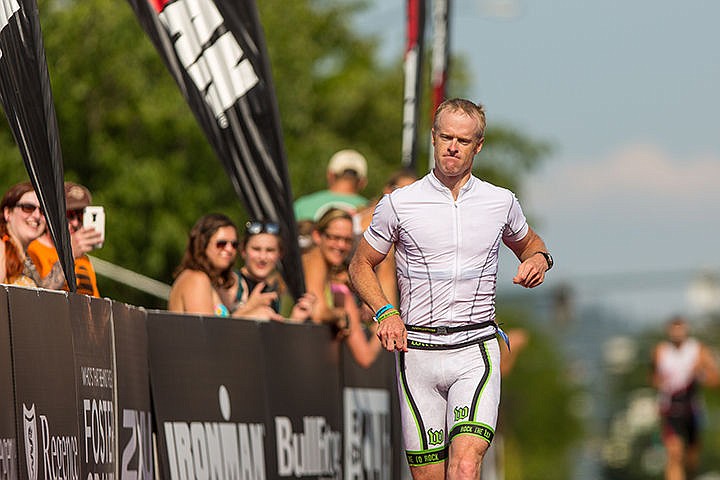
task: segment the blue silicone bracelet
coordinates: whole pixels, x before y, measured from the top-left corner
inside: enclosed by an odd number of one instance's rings
[[[392,304],[386,304],[386,305],[382,307],[375,313],[375,317],[378,317],[387,311],[392,308],[394,308]]]

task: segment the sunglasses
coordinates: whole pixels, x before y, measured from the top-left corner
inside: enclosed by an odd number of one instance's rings
[[[347,237],[338,235],[330,234],[326,232],[323,232],[322,235],[328,240],[332,242],[342,242],[346,244],[353,244],[354,240],[352,237]]]
[[[247,234],[252,235],[263,233],[278,235],[280,231],[280,227],[278,223],[270,222],[250,221],[246,223],[246,230]]]
[[[19,203],[15,205],[15,208],[21,209],[23,213],[28,214],[28,215],[34,213],[36,209],[39,210],[40,214],[43,215],[43,211],[41,207],[37,205],[26,203]]]
[[[219,240],[215,242],[215,246],[219,249],[221,249],[221,250],[226,248],[228,244],[236,251],[240,243],[236,240],[231,241],[227,240]]]

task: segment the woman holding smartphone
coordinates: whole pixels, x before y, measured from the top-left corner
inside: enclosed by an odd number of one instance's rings
[[[171,290],[168,306],[169,311],[228,317],[284,320],[277,310],[279,294],[283,291],[280,277],[276,271],[276,265],[282,253],[278,225],[269,223],[249,222],[242,244],[242,254],[246,264],[238,274],[233,268],[240,248],[237,227],[227,216],[220,214],[209,214],[200,218],[191,230],[186,250],[181,263],[176,272],[176,278]],[[292,320],[303,321],[310,315],[314,298],[309,294],[300,299],[290,315]]]
[[[233,317],[279,320],[286,320],[281,315],[281,300],[286,297],[286,287],[276,268],[283,253],[283,248],[279,224],[272,222],[251,221],[246,224],[245,234],[240,246],[240,253],[244,263],[238,274],[239,282],[228,291],[231,297],[229,304],[233,304],[232,313]],[[288,320],[300,322],[310,319],[315,301],[315,295],[305,293],[294,305],[288,316]]]

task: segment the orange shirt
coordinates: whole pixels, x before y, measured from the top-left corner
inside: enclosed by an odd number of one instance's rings
[[[84,255],[75,259],[75,272],[77,283],[77,288],[76,293],[99,297],[100,295],[97,286],[96,274],[88,256]],[[59,257],[55,248],[47,245],[38,240],[34,240],[29,246],[27,252],[35,265],[38,272],[41,278],[46,277],[50,272],[54,264],[58,262]],[[62,289],[69,290],[66,282]]]

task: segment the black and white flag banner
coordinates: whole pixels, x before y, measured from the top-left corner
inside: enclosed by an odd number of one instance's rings
[[[286,251],[282,263],[283,275],[292,293],[297,299],[305,289],[292,202],[292,195],[277,106],[263,34],[254,0],[128,0],[147,34],[161,55],[225,169],[236,192],[253,219],[279,222]]]

